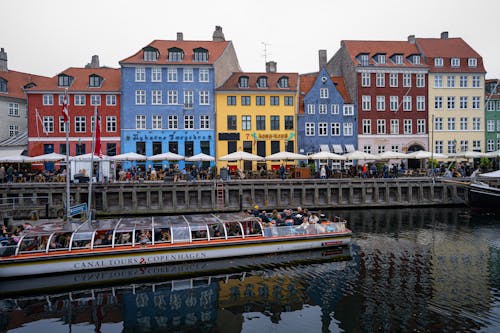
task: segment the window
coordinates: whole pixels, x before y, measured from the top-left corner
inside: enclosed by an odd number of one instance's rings
[[[370,111],[371,109],[371,96],[365,95],[363,95],[362,98],[362,110],[365,111]]]
[[[385,146],[383,145],[378,145],[377,148],[377,153],[380,154],[385,152]]]
[[[200,115],[200,120],[199,118],[200,124],[200,129],[210,129],[210,119],[208,115]]]
[[[193,69],[191,68],[184,68],[183,71],[183,82],[193,82]]]
[[[280,104],[280,100],[279,96],[270,96],[270,105],[275,106],[281,105]]]
[[[343,108],[343,115],[346,116],[353,116],[354,114],[354,106],[352,105],[344,105]]]
[[[288,81],[288,77],[281,77],[278,81],[278,87],[281,88],[288,88],[289,86]]]
[[[475,58],[468,58],[468,67],[477,67],[477,59]]]
[[[468,107],[468,97],[466,96],[460,96],[460,100],[459,105],[460,103],[460,109],[467,109]]]
[[[472,122],[472,130],[475,131],[480,131],[481,118],[477,117],[473,117]]]
[[[459,84],[460,88],[466,88],[467,86],[468,81],[468,77],[465,75],[461,75],[459,78]]]
[[[495,103],[496,105],[495,101],[489,101],[487,104],[487,111],[495,111]]]
[[[455,108],[455,97],[453,96],[448,96],[447,99],[447,109],[450,110],[454,110]]]
[[[386,123],[385,119],[377,119],[377,134],[386,134]]]
[[[161,105],[162,103],[162,91],[160,90],[152,90],[152,97],[151,104],[154,105]]]
[[[371,154],[372,149],[370,148],[373,148],[369,145],[364,145],[363,148],[363,152]]]
[[[247,115],[243,115],[245,116],[242,116],[242,130],[251,130],[251,116]]]
[[[319,104],[318,106],[319,110],[319,114],[327,114],[327,104]]]
[[[58,96],[58,105],[62,106],[64,103],[64,101],[65,95],[63,94],[59,95]],[[69,105],[70,104],[69,97],[68,100],[67,104]]]
[[[194,152],[194,146],[193,141],[185,141],[184,144],[184,155],[187,157],[193,156]]]
[[[65,123],[64,118],[65,117],[61,116],[59,118],[59,132],[64,133],[66,132],[66,121]],[[65,147],[65,144],[64,145]]]
[[[227,118],[227,130],[237,130],[237,119],[235,115],[228,115]]]
[[[328,123],[323,122],[319,122],[321,123],[318,123],[318,136],[327,136],[328,134]]]
[[[377,99],[377,103],[376,105],[377,111],[385,111],[385,96],[377,96],[376,99]]]
[[[285,116],[285,130],[293,130],[294,128],[294,116]]]
[[[170,82],[177,82],[178,80],[178,73],[176,68],[169,68],[167,72],[167,81]]]
[[[256,105],[263,106],[261,105],[265,105],[265,96],[256,96]]]
[[[488,152],[496,150],[495,149],[495,141],[490,139],[488,140],[487,141],[487,150]]]
[[[250,100],[250,96],[241,96],[241,105],[247,106],[251,104]]]
[[[364,54],[360,55],[359,61],[361,66],[368,66],[369,61],[368,56],[368,54]]]
[[[170,105],[174,105],[178,104],[178,91],[176,90],[168,90],[168,98],[167,103]]]
[[[146,94],[145,90],[136,90],[135,93],[135,104],[138,105],[142,105],[146,104]]]
[[[398,111],[399,107],[398,96],[390,96],[390,110],[393,111]]]
[[[412,96],[404,96],[403,99],[403,111],[412,111]]]
[[[371,86],[370,73],[362,73],[361,76],[361,83],[362,87],[369,87]]]
[[[443,107],[443,97],[441,96],[435,96],[434,99],[434,108],[437,109],[442,109]]]
[[[376,86],[379,87],[384,87],[385,85],[385,73],[377,73],[376,76]]]
[[[116,132],[117,130],[117,117],[115,116],[106,116],[106,131],[109,132]]]
[[[449,154],[452,153],[456,153],[456,142],[457,144],[456,140],[448,140],[447,143],[448,148],[448,152]]]
[[[5,93],[7,93],[7,81],[5,79],[1,78],[0,79],[0,92]]]
[[[353,123],[348,122],[344,122],[343,125],[343,135],[346,136],[352,136],[353,134]]]
[[[434,120],[434,130],[438,131],[442,131],[443,129],[443,118],[441,117],[436,117]]]
[[[414,55],[413,54],[412,59],[413,64],[421,64],[421,59],[420,55]]]
[[[338,123],[334,122],[336,123],[331,123],[330,128],[331,126],[331,136],[340,136],[340,123]]]
[[[168,129],[178,129],[178,116],[176,115],[169,115],[168,118]]]
[[[339,114],[339,104],[331,104],[331,113],[334,114]]]
[[[443,141],[441,140],[436,140],[435,143],[435,149],[434,149],[436,153],[443,153],[444,149],[443,145]]]
[[[184,129],[194,129],[194,116],[192,115],[185,115],[184,118]]]
[[[152,154],[154,155],[163,153],[162,152],[162,142],[160,141],[153,141],[152,144]]]
[[[320,88],[320,98],[328,98],[329,96],[329,92],[328,88]]]
[[[227,96],[227,105],[236,105],[236,96]]]
[[[435,75],[434,78],[434,88],[442,88],[443,86],[443,79],[441,75]]]
[[[199,104],[202,105],[208,105],[210,104],[209,97],[209,91],[200,91],[199,94]]]
[[[404,119],[404,124],[403,122],[404,128],[404,134],[412,134],[412,120],[410,119]]]
[[[84,116],[76,116],[75,119],[75,132],[82,133],[86,132],[86,117]]]
[[[448,117],[448,131],[455,131],[456,129],[456,124],[455,119],[454,117],[450,117],[449,119]]]
[[[450,88],[454,88],[455,86],[455,77],[454,75],[451,75],[447,76],[447,87]]]
[[[403,73],[403,87],[411,87],[411,74],[409,74],[405,73],[404,75]]]
[[[154,48],[150,47],[148,47],[144,49],[143,58],[144,61],[157,61],[158,59],[158,50]]]
[[[183,60],[184,53],[183,50],[175,47],[168,49],[168,61],[175,62],[179,62]]]
[[[266,128],[266,117],[261,115],[257,115],[259,116],[256,116],[256,130],[265,130]]]
[[[487,120],[487,131],[490,132],[494,132],[495,130],[495,120]]]
[[[246,76],[241,76],[243,77],[239,77],[238,83],[238,87],[241,88],[248,88],[249,84],[248,83],[249,78]]]
[[[389,76],[390,82],[390,87],[398,87],[398,74],[395,73],[391,73]]]
[[[280,141],[271,141],[271,154],[277,153],[280,152]]]
[[[363,134],[371,134],[371,119],[363,119],[362,124],[362,128]]]
[[[437,67],[443,67],[444,62],[443,59],[444,58],[434,58],[434,66]]]
[[[159,67],[153,67],[151,70],[151,81],[154,82],[161,82],[162,80],[162,69]]]
[[[305,135],[308,136],[315,136],[315,125],[316,124],[307,122],[306,124],[305,122]]]
[[[135,70],[135,81],[138,82],[144,82],[146,81],[145,76],[145,68],[143,67],[136,67]]]
[[[86,105],[86,96],[84,95],[74,95],[74,105],[82,106]]]
[[[184,108],[189,108],[187,109],[193,108],[194,100],[194,95],[193,91],[189,90],[185,91],[184,92]]]
[[[425,75],[423,74],[417,74],[416,77],[416,87],[420,88],[425,87]]]
[[[480,109],[480,97],[476,96],[475,96],[473,97],[472,98],[472,108],[475,109]]]
[[[19,104],[17,103],[9,103],[8,106],[8,115],[11,116],[18,117],[19,115]]]
[[[390,134],[394,135],[398,135],[399,133],[399,120],[397,119],[391,119],[390,122]]]
[[[208,59],[209,55],[208,50],[207,50],[203,48],[197,48],[193,50],[193,61],[196,62],[208,62]]]
[[[199,72],[199,82],[209,82],[209,70],[207,69],[200,69]]]
[[[91,95],[90,98],[90,105],[95,106],[97,106],[101,105],[101,96],[99,95]]]
[[[68,87],[71,85],[73,77],[63,74],[58,76],[58,86],[61,87]],[[89,85],[90,87],[90,84]]]
[[[500,131],[500,120],[497,120],[497,131]]]
[[[136,129],[146,129],[146,116],[144,115],[136,115]]]
[[[116,95],[106,95],[106,105],[109,106],[115,106],[117,102]]]
[[[102,81],[103,81],[101,76],[95,75],[90,75],[89,78],[89,87],[101,87]]]
[[[473,75],[472,78],[472,87],[475,88],[479,88],[480,86],[480,76],[476,75]]]
[[[458,58],[451,58],[451,67],[460,67],[460,59]]]
[[[271,130],[280,130],[280,116],[272,116],[270,117],[271,125]]]
[[[478,152],[482,151],[481,150],[481,141],[479,140],[473,140],[473,151]]]
[[[307,107],[307,113],[310,114],[315,114],[315,104],[308,104]]]
[[[461,140],[460,143],[460,151],[466,151],[470,150],[468,148],[468,140]]]
[[[260,88],[267,88],[267,77],[262,76],[257,79],[257,87]]]
[[[379,54],[377,58],[379,63],[381,64],[385,64],[386,62],[386,55],[384,54]]]
[[[155,129],[158,130],[162,129],[162,116],[160,115],[152,115],[152,129],[155,130]]]
[[[293,106],[293,96],[284,96],[284,105],[287,106]]]
[[[394,58],[394,63],[397,64],[403,64],[403,56],[401,55],[395,55]]]
[[[460,117],[460,130],[465,131],[466,131],[468,126],[467,126],[468,124],[467,117]]]
[[[53,95],[49,94],[44,94],[43,97],[43,105],[53,105]]]
[[[425,111],[425,96],[417,96],[417,101],[416,99],[417,104],[416,109],[417,107],[417,111]]]

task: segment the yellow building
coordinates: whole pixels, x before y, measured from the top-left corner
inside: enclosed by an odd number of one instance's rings
[[[264,157],[271,154],[283,151],[296,152],[297,148],[296,139],[296,120],[298,73],[276,73],[276,63],[269,62],[265,73],[251,73],[239,72],[235,73],[220,87],[216,91],[216,159],[218,168],[228,166],[245,170],[257,170],[263,167],[267,170],[279,168],[280,162],[261,162],[241,161],[237,164],[219,161],[220,157],[236,151],[243,151]]]
[[[416,43],[429,67],[428,83],[429,123],[434,125],[429,130],[430,149],[437,153],[450,154],[461,151],[485,151],[484,89],[485,73],[482,57],[460,38],[449,38],[447,32],[443,32],[440,38],[417,38]]]

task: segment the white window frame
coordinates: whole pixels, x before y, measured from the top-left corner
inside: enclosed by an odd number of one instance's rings
[[[139,130],[145,130],[146,128],[146,115],[136,115],[135,120],[136,129]]]
[[[161,130],[162,128],[162,116],[160,115],[152,115],[151,122],[152,120],[152,130]]]
[[[210,129],[210,116],[208,115],[200,115],[199,119],[200,125],[200,129]]]
[[[209,69],[204,68],[200,68],[199,71],[199,82],[209,82]]]
[[[86,116],[75,116],[74,119],[74,129],[76,133],[85,133],[86,131]]]
[[[403,96],[403,111],[412,111],[412,96]]]
[[[339,136],[341,135],[340,130],[341,129],[340,124],[339,122],[334,122],[330,123],[330,135],[333,136]]]
[[[135,82],[145,82],[146,80],[146,72],[145,67],[136,67],[135,70]]]
[[[331,114],[339,114],[340,106],[339,104],[331,104]]]
[[[307,107],[307,113],[310,114],[315,114],[315,104],[308,104]]]
[[[450,63],[451,67],[460,67],[460,58],[451,58],[451,59]]]
[[[178,69],[176,68],[168,68],[167,71],[167,82],[177,82],[178,80]]]
[[[354,116],[354,106],[350,104],[344,104],[343,107],[343,115],[346,116]]]
[[[479,96],[473,96],[472,99],[472,109],[477,110],[481,108],[481,100]]]
[[[315,136],[315,124],[312,122],[306,122],[305,125],[305,135],[308,136]]]
[[[117,117],[115,116],[106,116],[106,132],[116,132],[117,130]]]
[[[167,95],[168,93],[167,100],[167,104],[170,105],[177,105],[178,103],[178,91],[176,90],[168,90]]]
[[[389,86],[392,87],[398,87],[398,74],[396,73],[390,73],[389,76],[390,82]]]
[[[369,95],[363,95],[362,98],[362,110],[365,111],[370,111],[371,109],[371,96]]]
[[[184,115],[184,129],[195,129],[195,126],[194,115]]]
[[[210,96],[209,91],[199,91],[199,104],[202,105],[210,105]]]
[[[460,130],[463,131],[467,131],[468,125],[468,121],[467,117],[460,117]]]
[[[371,85],[371,74],[369,73],[361,73],[361,86],[364,87],[370,87]]]
[[[481,129],[481,118],[479,117],[473,117],[472,120],[472,131],[480,131]]]
[[[117,102],[117,96],[115,95],[106,95],[106,105],[109,106],[116,106]]]
[[[399,107],[399,100],[398,96],[390,96],[390,111],[398,111]]]
[[[450,131],[456,131],[456,121],[455,117],[448,117],[447,120],[447,130]]]
[[[436,117],[434,120],[434,130],[437,131],[443,131],[443,118],[441,117]]]
[[[466,75],[460,75],[459,78],[459,87],[462,88],[467,88],[468,84],[468,76]]]
[[[385,73],[376,73],[376,87],[385,87]]]
[[[412,134],[412,119],[404,119],[403,126],[403,133],[406,135]]]
[[[426,104],[425,96],[416,96],[416,110],[419,111],[425,111],[426,107],[425,108]]]
[[[329,113],[327,111],[327,104],[319,104],[318,107],[318,113],[321,114],[325,114]]]
[[[468,58],[468,67],[477,67],[477,58]]]
[[[386,120],[384,119],[377,119],[377,134],[386,134]]]
[[[399,135],[399,119],[391,119],[390,122],[390,134],[393,135]]]
[[[353,136],[353,123],[349,122],[344,122],[343,125],[343,136]]]
[[[362,123],[363,134],[371,134],[371,119],[364,119],[363,118]]]
[[[376,106],[376,110],[379,111],[385,111],[386,107],[385,98],[385,96],[376,96],[376,101],[377,99]]]
[[[403,87],[411,87],[412,85],[411,74],[409,73],[404,73],[403,76]]]
[[[12,117],[19,117],[19,103],[9,103],[8,106],[8,115]]]
[[[417,134],[425,134],[426,132],[426,120],[424,119],[417,119]]]
[[[319,122],[318,125],[318,136],[328,136],[328,123],[324,122]]]
[[[168,129],[178,129],[178,116],[176,115],[169,115],[168,118]]]
[[[163,68],[154,66],[154,67],[151,68],[151,82],[161,82],[162,80],[162,69]]]
[[[183,68],[183,82],[193,82],[194,80],[194,76],[193,69],[191,68]]]
[[[434,88],[442,88],[443,86],[443,76],[441,75],[435,75],[434,78]]]
[[[416,74],[416,86],[417,88],[421,88],[425,87],[425,74]]]
[[[52,116],[43,116],[42,120],[43,128],[47,133],[53,133],[54,131],[54,117]]]
[[[434,66],[437,67],[442,67],[444,66],[444,62],[443,58],[437,57],[439,58],[434,58]]]
[[[90,95],[90,105],[93,106],[100,106],[101,104],[101,96],[99,95]]]
[[[481,87],[480,83],[481,81],[481,77],[478,75],[473,75],[472,78],[472,87],[475,88],[479,88]]]
[[[448,75],[446,76],[447,78],[447,88],[455,88],[455,83],[456,79],[455,75]]]
[[[320,98],[323,99],[328,98],[329,96],[329,92],[328,88],[320,88]]]
[[[135,105],[145,105],[146,103],[146,91],[144,90],[136,90],[135,93]]]

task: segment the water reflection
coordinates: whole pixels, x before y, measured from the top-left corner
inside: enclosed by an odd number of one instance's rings
[[[214,274],[203,273],[210,267],[199,267],[198,276],[186,275],[194,266],[179,266],[169,273],[164,266],[151,269],[145,278],[137,271],[101,273],[93,277],[72,277],[69,281],[90,281],[94,286],[76,288],[69,283],[55,294],[43,290],[33,290],[20,297],[14,292],[3,297],[0,321],[0,330],[17,332],[68,330],[78,324],[79,331],[134,332],[185,331],[250,332],[407,332],[411,331],[438,332],[472,331],[500,332],[500,220],[493,216],[472,216],[466,208],[420,208],[415,209],[343,211],[333,213],[347,217],[354,234],[352,250],[347,249],[324,257],[325,253],[315,251],[291,255],[296,257],[273,256],[226,261]],[[5,283],[4,291],[15,287]],[[99,285],[104,281],[112,284],[108,286]],[[40,281],[32,281],[31,285],[40,285]]]

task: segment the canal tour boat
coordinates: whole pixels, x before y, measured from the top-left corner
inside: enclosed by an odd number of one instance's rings
[[[256,216],[240,213],[227,213],[219,215],[207,214],[109,219],[83,223],[70,229],[63,223],[44,223],[35,226],[18,239],[17,243],[0,247],[0,279],[18,277],[98,270],[157,264],[168,264],[195,261],[204,261],[224,258],[329,248],[350,245],[352,232],[346,227],[346,221],[339,218],[307,225],[277,226],[262,223]]]

